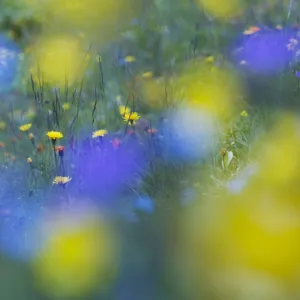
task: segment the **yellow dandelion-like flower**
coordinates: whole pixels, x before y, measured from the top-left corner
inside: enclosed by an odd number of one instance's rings
[[[22,125],[19,127],[19,130],[24,132],[29,130],[31,128],[32,124],[30,123]]]
[[[243,117],[248,117],[248,114],[246,110],[244,110],[239,114]]]
[[[63,138],[63,134],[61,132],[55,131],[49,131],[47,134],[47,135],[50,139],[54,140],[58,139]]]
[[[134,56],[126,56],[124,59],[125,62],[130,63],[134,62],[136,60]]]
[[[71,181],[71,178],[70,177],[60,176],[56,176],[53,181],[53,184],[61,184],[63,185]]]
[[[107,130],[103,129],[99,129],[101,130],[98,130],[94,132],[93,133],[92,137],[94,138],[99,137],[103,137],[107,134]]]
[[[32,162],[32,158],[30,157],[27,158],[27,163],[31,164]]]
[[[149,71],[142,74],[143,79],[144,78],[147,79],[148,78],[152,78],[153,76],[153,72]]]
[[[71,106],[69,102],[66,102],[62,104],[63,111],[64,110],[66,111],[69,110]]]
[[[129,107],[125,106],[120,106],[119,109],[119,111],[122,116],[126,114],[130,113],[130,111],[131,111]]]
[[[3,130],[6,128],[6,123],[4,121],[0,121],[0,129]]]
[[[132,112],[130,113],[125,113],[123,117],[124,121],[131,125],[135,125],[137,120],[141,119],[140,118],[139,114],[136,112]]]

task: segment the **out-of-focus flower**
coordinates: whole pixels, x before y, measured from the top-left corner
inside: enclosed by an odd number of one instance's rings
[[[134,56],[126,56],[124,59],[125,62],[130,63],[134,62],[136,60]]]
[[[137,120],[141,119],[140,118],[140,115],[136,112],[132,112],[128,113],[125,113],[123,117],[124,121],[128,123],[130,125],[135,125]]]
[[[77,77],[79,72],[84,72],[82,64],[84,58],[83,55],[84,54],[78,41],[70,38],[71,37],[50,37],[50,38],[43,40],[36,46],[35,55],[32,59],[34,67],[31,68],[33,76],[34,76],[40,79],[45,83],[53,85],[64,86],[66,83],[71,84]]]
[[[31,128],[32,124],[31,123],[27,123],[29,124],[26,124],[19,126],[19,130],[24,132],[29,130]]]
[[[109,225],[93,212],[86,211],[80,212],[72,212],[53,215],[52,219],[45,219],[44,224],[40,224],[41,230],[40,232],[44,237],[40,250],[32,260],[33,271],[39,288],[52,297],[65,298],[78,298],[83,299],[93,292],[100,286],[104,287],[113,278],[116,267],[116,253],[115,236]]]
[[[217,0],[196,0],[197,3],[203,7],[204,11],[208,12],[209,13],[215,17],[223,19],[234,17],[239,15],[244,12],[243,11],[245,7],[245,2],[242,0],[229,0],[225,2],[221,2]]]
[[[49,131],[48,133],[47,131],[47,135],[50,139],[54,140],[63,138],[63,134],[61,132],[55,131]]]
[[[239,114],[243,117],[248,117],[248,114],[246,110],[244,110]]]
[[[99,129],[101,130],[94,131],[92,137],[92,138],[103,137],[107,134],[107,130],[105,129]]]
[[[71,179],[70,177],[62,176],[56,176],[53,181],[53,184],[62,185],[64,185],[72,180]]]
[[[58,153],[61,158],[64,154],[64,150],[65,150],[64,146],[60,145],[55,147],[55,151],[58,152]]]
[[[269,30],[267,29],[261,30],[250,38],[243,39],[241,43],[236,46],[235,55],[236,62],[247,61],[247,70],[261,74],[273,74],[281,71],[286,68],[293,58],[293,51],[288,50],[293,48],[295,43],[290,41],[292,38],[292,33],[287,31]]]
[[[119,107],[119,111],[122,116],[126,114],[130,113],[130,111],[131,111],[129,107],[125,106],[123,106],[123,105]]]
[[[251,35],[261,30],[259,29],[261,28],[254,26],[249,27],[247,30],[244,31],[244,35]]]
[[[12,88],[18,73],[19,65],[20,62],[18,58],[20,51],[18,47],[14,42],[10,40],[4,35],[0,35],[0,91],[7,91]]]
[[[69,102],[66,102],[62,104],[63,111],[64,110],[66,111],[69,110],[71,106]]]
[[[29,133],[28,136],[29,140],[33,140],[34,138],[34,134],[33,133]]]
[[[32,162],[32,158],[30,157],[27,158],[27,163],[31,164]]]

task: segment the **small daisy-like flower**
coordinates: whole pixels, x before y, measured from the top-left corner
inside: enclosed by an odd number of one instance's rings
[[[30,157],[27,158],[27,163],[31,164],[32,162],[32,158]]]
[[[62,104],[63,111],[64,109],[65,111],[69,110],[71,106],[70,103],[66,102]]]
[[[244,110],[239,114],[243,117],[247,117],[248,115],[247,111],[245,110]]]
[[[245,35],[251,35],[261,30],[259,29],[261,28],[254,26],[252,26],[250,27],[242,33]]]
[[[124,59],[125,62],[130,63],[134,62],[136,60],[134,56],[126,56]]]
[[[137,120],[141,119],[140,118],[139,114],[136,112],[133,112],[129,113],[125,113],[123,117],[124,121],[129,123],[131,125],[135,125]]]
[[[50,131],[46,134],[50,139],[54,140],[63,138],[63,134],[61,132],[55,131]]]
[[[107,130],[103,129],[99,129],[101,130],[98,130],[94,132],[93,133],[92,138],[103,137],[107,134]]]
[[[53,181],[53,184],[57,184],[57,185],[59,184],[64,185],[72,180],[71,179],[70,177],[60,176],[56,176]]]
[[[32,124],[31,123],[27,123],[29,124],[26,124],[19,126],[19,130],[25,132],[29,130],[31,128]]]
[[[130,113],[130,111],[131,111],[129,107],[125,106],[123,106],[123,105],[119,107],[119,111],[122,116],[128,113]]]
[[[152,78],[153,77],[153,73],[150,71],[144,73],[143,72],[142,77],[146,79],[148,78]]]

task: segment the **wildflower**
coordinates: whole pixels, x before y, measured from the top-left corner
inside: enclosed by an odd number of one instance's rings
[[[53,184],[60,184],[64,185],[72,180],[71,179],[70,177],[60,176],[56,176],[53,181]]]
[[[33,133],[29,133],[28,136],[29,139],[32,140],[34,139],[34,137]]]
[[[214,56],[209,56],[205,58],[205,62],[209,63],[213,63],[215,59],[214,60]]]
[[[239,114],[243,117],[248,117],[248,114],[246,110],[244,110]]]
[[[59,156],[62,157],[64,153],[64,146],[63,146],[59,145],[61,146],[56,146],[55,149],[56,152],[58,152]]]
[[[287,44],[287,48],[289,51],[293,51],[298,43],[298,40],[293,38],[291,38],[290,40],[289,38],[289,43]]]
[[[131,111],[129,107],[125,106],[120,106],[119,109],[119,111],[122,116],[128,113],[130,113],[130,111]]]
[[[66,102],[65,103],[64,102],[62,106],[63,110],[65,110],[66,111],[70,109],[71,106],[70,103]]]
[[[32,163],[32,158],[30,157],[27,158],[27,163],[30,164]]]
[[[50,131],[46,134],[50,139],[54,140],[58,139],[63,138],[63,134],[61,132],[55,131]]]
[[[25,132],[29,130],[31,128],[32,124],[30,123],[22,125],[19,127],[19,130]]]
[[[125,62],[130,63],[134,62],[135,61],[135,57],[133,56],[126,56],[124,59]]]
[[[261,30],[259,29],[261,28],[254,26],[252,26],[250,27],[242,33],[245,35],[251,35]]]
[[[0,121],[0,129],[3,130],[6,128],[6,123],[4,121]]]
[[[99,129],[101,130],[98,130],[94,132],[93,133],[92,137],[94,138],[99,137],[103,137],[107,134],[107,130],[103,129]]]
[[[154,128],[149,128],[147,131],[148,134],[155,135],[153,134],[157,133],[158,130]]]
[[[124,121],[129,123],[131,125],[135,125],[137,120],[141,119],[140,118],[139,114],[136,112],[133,112],[129,113],[125,113],[123,117]]]
[[[144,78],[152,78],[153,74],[151,71],[149,71],[142,74],[143,79]]]
[[[220,151],[220,155],[224,157],[226,155],[227,151],[227,149],[226,148],[222,148]]]

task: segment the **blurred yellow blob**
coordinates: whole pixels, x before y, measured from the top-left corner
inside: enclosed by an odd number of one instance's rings
[[[191,64],[186,68],[181,76],[175,81],[174,86],[176,90],[176,99],[183,99],[186,104],[191,108],[199,109],[208,113],[215,117],[228,116],[235,111],[237,103],[241,102],[242,90],[242,85],[233,69],[227,66],[214,66],[208,65],[202,62],[197,62]]]
[[[53,85],[65,85],[67,81],[70,85],[76,78],[80,79],[83,75],[83,71],[84,53],[81,48],[78,40],[67,37],[50,37],[49,39],[45,39],[39,42],[36,46],[34,55],[32,58],[32,63],[31,72],[35,80],[38,81]]]
[[[291,115],[286,115],[279,119],[277,126],[263,139],[263,143],[255,149],[259,155],[258,172],[248,180],[245,188],[237,195],[224,194],[207,200],[203,199],[190,208],[183,219],[180,256],[196,295],[199,293],[199,282],[203,282],[207,295],[221,295],[223,299],[250,299],[268,300],[273,299],[297,299],[300,292],[299,284],[300,270],[300,190],[299,186],[300,178],[300,167],[299,156],[300,142],[299,119]]]
[[[106,284],[115,271],[116,263],[114,236],[110,228],[94,214],[89,214],[81,215],[75,214],[70,216],[65,214],[56,216],[51,222],[46,223],[45,240],[43,247],[33,262],[33,266],[37,282],[40,288],[46,293],[54,297],[70,297],[79,296],[83,297],[93,290]]]
[[[35,0],[34,2],[27,4],[31,7],[34,6],[38,10],[40,15],[45,15],[44,30],[51,32],[59,32],[62,30],[67,31],[75,29],[85,33],[82,39],[86,37],[91,38],[92,36],[98,40],[102,41],[107,39],[129,21],[136,15],[139,10],[141,0],[112,0],[108,1],[100,0],[44,0],[42,6],[39,0]]]
[[[245,7],[245,5],[244,0],[229,0],[225,1],[213,0],[196,0],[196,4],[197,3],[207,12],[215,17],[220,18],[229,18],[234,17],[240,15],[243,11]]]

